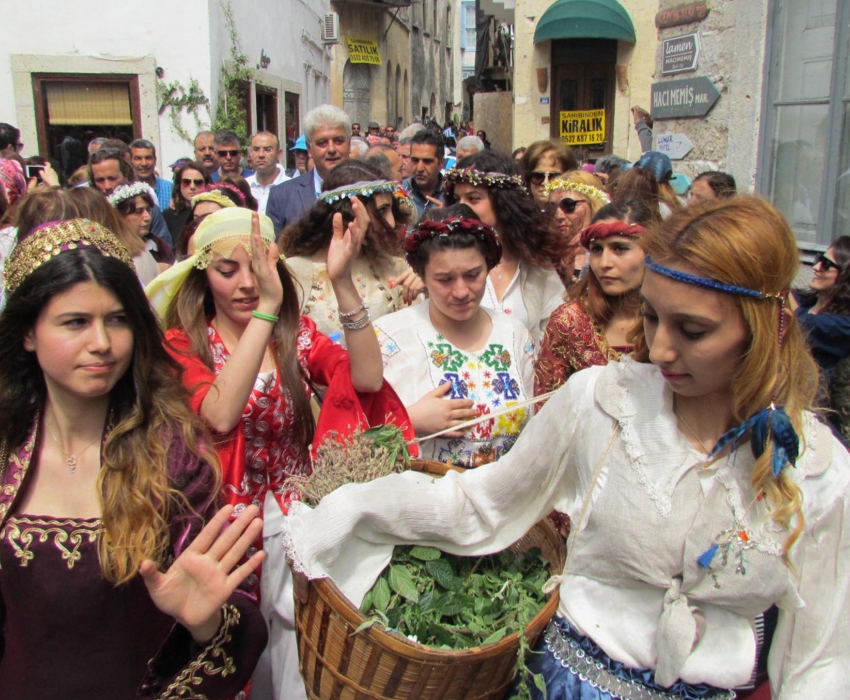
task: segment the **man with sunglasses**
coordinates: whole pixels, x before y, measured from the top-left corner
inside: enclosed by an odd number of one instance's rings
[[[254,174],[254,170],[243,169],[241,165],[242,152],[237,135],[231,131],[224,130],[216,133],[214,140],[214,146],[219,168],[211,174],[211,179],[215,183],[224,175],[241,175],[244,179]]]
[[[256,169],[255,173],[246,179],[251,189],[252,194],[258,202],[258,209],[259,213],[265,214],[270,190],[272,186],[285,182],[290,179],[280,165],[279,160],[283,153],[276,135],[267,131],[258,132],[252,139],[250,151],[253,165]]]

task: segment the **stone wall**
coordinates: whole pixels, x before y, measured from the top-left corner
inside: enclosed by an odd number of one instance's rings
[[[740,191],[753,191],[757,164],[765,57],[765,38],[767,22],[768,0],[748,0],[742,3],[731,0],[712,0],[708,17],[700,22],[658,30],[657,60],[660,64],[663,39],[699,31],[701,46],[698,69],[694,72],[662,77],[659,68],[658,81],[704,76],[711,80],[721,95],[706,117],[656,120],[653,135],[677,133],[685,134],[695,147],[683,160],[674,161],[674,169],[691,177],[708,170],[728,171],[735,177]],[[663,0],[660,9],[667,9],[681,3]]]
[[[473,96],[474,102],[474,124],[476,131],[484,129],[492,150],[510,154],[514,147],[512,143],[512,125],[510,119],[506,117],[511,113],[512,101],[512,95],[507,92],[494,92],[490,93],[477,93]]]

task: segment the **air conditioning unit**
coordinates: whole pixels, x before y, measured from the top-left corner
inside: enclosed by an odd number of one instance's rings
[[[332,12],[324,15],[322,27],[322,39],[323,43],[327,44],[340,43],[340,25],[339,14]]]

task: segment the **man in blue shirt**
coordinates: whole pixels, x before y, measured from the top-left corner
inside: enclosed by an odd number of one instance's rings
[[[154,144],[146,139],[137,139],[130,143],[131,162],[138,180],[151,186],[155,190],[160,210],[167,209],[170,205],[173,185],[171,181],[157,176],[155,171],[157,162],[156,151]]]
[[[441,173],[444,163],[445,148],[442,134],[434,129],[425,129],[414,134],[411,140],[410,165],[411,176],[403,182],[403,187],[410,193],[417,211],[417,218],[420,219],[426,210],[444,203],[445,199],[442,190],[443,177]]]

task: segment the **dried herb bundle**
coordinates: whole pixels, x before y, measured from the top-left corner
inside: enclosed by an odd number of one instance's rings
[[[550,574],[548,564],[537,547],[521,553],[511,550],[483,557],[463,557],[446,554],[432,547],[395,547],[391,562],[361,603],[361,612],[372,617],[362,624],[357,632],[378,622],[418,643],[444,648],[461,649],[494,643],[515,632],[523,632],[530,621],[545,605],[547,598],[542,589]],[[529,645],[521,633],[516,668],[522,679],[530,675],[524,659]],[[516,698],[529,697],[528,689],[523,682],[518,689]],[[543,677],[531,676],[539,688]]]
[[[410,466],[410,457],[403,434],[397,426],[391,424],[364,430],[358,428],[346,440],[339,440],[337,435],[331,435],[319,446],[311,475],[295,475],[288,478],[283,488],[287,490],[297,490],[301,495],[301,500],[312,506],[317,505],[322,498],[347,483],[365,483],[389,474],[403,471]]]

